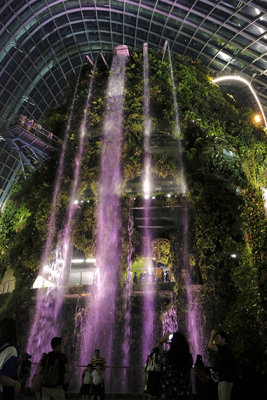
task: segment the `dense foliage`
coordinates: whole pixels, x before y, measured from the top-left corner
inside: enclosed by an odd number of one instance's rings
[[[260,353],[263,347],[264,321],[266,314],[266,268],[263,251],[266,241],[264,221],[265,217],[260,186],[266,186],[266,136],[263,127],[252,125],[252,110],[239,108],[233,98],[221,92],[218,86],[214,84],[201,64],[184,58],[176,58],[172,60],[179,110],[186,176],[188,189],[187,204],[190,210],[191,225],[190,234],[190,263],[193,276],[199,276],[202,284],[201,299],[207,331],[215,326],[226,330],[232,338],[232,345],[238,358],[251,353],[252,349]],[[26,282],[30,286],[38,270],[40,257],[46,233],[55,175],[58,162],[56,156],[37,167],[34,173],[28,173],[20,178],[1,217],[0,234],[0,273],[2,277],[6,268],[13,268],[17,281],[17,287],[14,296]],[[108,75],[105,66],[99,62],[97,67],[91,105],[88,115],[87,140],[85,147],[79,190],[79,195],[84,201],[73,224],[73,244],[88,257],[94,256],[98,183],[98,166],[101,149],[101,132],[105,107],[105,91]],[[142,54],[132,53],[127,66],[127,75],[125,95],[124,142],[122,158],[125,195],[122,200],[123,217],[122,246],[123,250],[122,265],[123,277],[125,274],[128,250],[128,226],[129,210],[141,190],[140,181],[142,173],[143,141],[143,85]],[[174,112],[169,60],[161,61],[161,55],[149,54],[152,131],[152,139],[162,144],[176,137]],[[61,195],[58,203],[57,232],[62,228],[71,185],[72,165],[78,138],[78,129],[82,116],[91,70],[86,67],[79,83],[63,180]],[[176,280],[175,292],[178,300],[184,296],[181,280],[183,239],[177,226],[153,242],[153,251],[158,261],[169,263]],[[163,182],[170,178],[179,185],[179,160],[172,150],[159,144],[152,149],[153,177]],[[41,123],[44,127],[54,130],[62,136],[68,116],[66,111],[71,101],[70,97],[61,112],[52,113]],[[180,195],[167,199],[165,194],[157,193],[155,201],[157,205],[183,206],[185,201]],[[140,257],[140,233],[135,229],[132,238],[134,250],[133,259]]]

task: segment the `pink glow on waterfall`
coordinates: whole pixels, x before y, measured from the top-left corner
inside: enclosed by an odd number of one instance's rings
[[[74,174],[70,198],[65,225],[62,233],[57,241],[56,250],[52,255],[52,259],[48,260],[48,253],[46,263],[42,269],[42,275],[51,283],[51,287],[39,289],[37,297],[35,315],[28,341],[27,351],[38,358],[32,361],[38,361],[42,352],[46,352],[50,350],[50,342],[52,337],[59,335],[61,330],[59,317],[63,302],[63,296],[68,276],[68,268],[71,245],[71,226],[74,215],[77,208],[74,204],[78,189],[81,159],[83,152],[86,122],[93,82],[94,73],[93,72],[89,85],[85,108],[79,134],[79,145],[75,157]],[[67,133],[67,138],[69,137],[69,133]]]
[[[144,171],[143,176],[143,189],[144,199],[143,203],[144,215],[144,224],[142,249],[143,257],[145,257],[146,262],[145,266],[146,270],[146,276],[144,284],[143,303],[143,322],[142,345],[142,359],[144,363],[148,355],[151,351],[154,343],[154,330],[155,308],[155,289],[153,276],[152,253],[152,241],[150,223],[151,191],[151,183],[152,179],[151,174],[151,154],[150,147],[151,125],[149,105],[150,105],[149,84],[149,72],[148,49],[147,43],[145,43],[143,49],[144,67],[143,71],[144,83],[144,98],[143,102],[144,116],[144,123],[143,127],[144,137],[144,160],[143,167]]]
[[[177,331],[178,329],[177,314],[177,310],[175,306],[173,304],[168,310],[164,312],[162,322],[162,333],[163,337],[167,332],[173,333]]]
[[[131,271],[132,263],[132,256],[133,252],[132,237],[134,230],[133,211],[131,207],[129,211],[128,228],[128,239],[129,247],[127,259],[127,272],[123,295],[125,303],[124,310],[125,315],[124,320],[124,324],[123,351],[123,356],[122,365],[126,367],[130,365],[130,353],[131,331],[131,306],[132,284],[132,275]],[[126,368],[123,371],[123,380],[122,385],[125,391],[127,388],[127,372]]]
[[[42,275],[44,266],[47,264],[48,258],[50,254],[52,242],[54,237],[55,231],[55,226],[57,207],[58,197],[60,192],[61,186],[64,167],[65,157],[69,139],[71,123],[76,96],[79,83],[80,79],[81,70],[80,69],[75,88],[72,102],[68,119],[63,142],[60,156],[59,160],[59,164],[56,177],[54,189],[52,203],[49,220],[47,235],[45,245],[42,253],[41,260],[41,268],[40,270]]]
[[[107,99],[102,136],[102,145],[99,184],[97,231],[97,252],[96,256],[98,273],[98,278],[92,302],[88,304],[89,311],[86,316],[86,321],[83,327],[83,338],[80,351],[80,361],[82,365],[92,358],[94,348],[101,348],[101,352],[109,365],[112,357],[112,344],[115,326],[115,315],[117,295],[117,289],[121,258],[121,206],[120,202],[122,178],[121,173],[121,156],[123,121],[124,89],[125,69],[127,57],[114,55],[112,63],[107,90]]]
[[[177,308],[173,305],[171,305],[171,306],[168,310],[164,312],[162,319],[162,336],[165,336],[167,332],[168,333],[173,333],[177,331],[178,331],[177,311]],[[164,344],[164,349],[167,350],[169,349],[169,345],[168,344]]]

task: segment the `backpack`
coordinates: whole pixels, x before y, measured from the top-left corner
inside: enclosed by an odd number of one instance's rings
[[[47,358],[46,363],[45,363],[42,375],[42,386],[46,387],[51,388],[55,387],[61,384],[63,384],[62,379],[63,376],[64,378],[64,373],[62,363],[61,363],[58,355],[54,352],[49,352]]]
[[[152,372],[158,371],[156,372],[160,371],[160,369],[159,356],[157,352],[153,352],[149,355],[148,362],[146,370],[149,371],[154,371]]]

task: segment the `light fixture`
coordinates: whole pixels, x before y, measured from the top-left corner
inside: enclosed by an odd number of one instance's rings
[[[231,256],[230,257],[234,259],[238,258],[237,257],[237,255],[235,254],[231,254]]]
[[[266,119],[262,106],[256,93],[252,87],[252,86],[247,80],[240,76],[236,75],[225,75],[227,76],[222,76],[214,79],[213,82],[216,83],[217,83],[225,81],[238,81],[243,83],[248,86],[248,87],[253,95],[260,109],[265,125],[267,128],[267,123]]]
[[[260,115],[259,114],[255,114],[254,117],[254,122],[256,123],[260,123],[262,119]]]
[[[87,260],[86,258],[86,263],[95,263],[96,261],[96,259],[94,258],[88,258]]]

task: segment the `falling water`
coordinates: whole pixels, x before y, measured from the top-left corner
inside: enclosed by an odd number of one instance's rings
[[[55,184],[54,189],[52,203],[49,220],[47,235],[45,244],[44,249],[42,253],[41,260],[41,275],[44,267],[47,263],[50,253],[51,247],[55,232],[55,225],[58,199],[61,187],[63,173],[64,167],[65,156],[69,139],[71,122],[73,113],[74,105],[76,98],[77,91],[80,79],[81,71],[80,69],[79,73],[75,88],[72,102],[68,119],[61,151]]]
[[[113,58],[108,84],[106,110],[104,119],[99,186],[97,232],[97,254],[96,254],[98,273],[98,277],[93,300],[91,305],[91,309],[87,314],[86,323],[83,329],[84,334],[80,354],[80,363],[85,364],[91,358],[94,348],[101,348],[101,354],[106,358],[108,365],[111,361],[112,349],[118,280],[121,258],[121,206],[120,202],[122,178],[121,175],[121,158],[124,90],[125,70],[127,56],[115,56]]]
[[[150,145],[151,125],[149,105],[150,105],[149,84],[149,73],[148,50],[146,42],[143,49],[144,65],[143,75],[144,79],[144,101],[143,105],[144,113],[144,124],[143,128],[144,134],[144,170],[143,187],[144,201],[143,205],[144,213],[143,249],[143,255],[145,258],[146,262],[145,266],[146,270],[144,286],[143,323],[142,346],[142,358],[144,363],[153,346],[154,338],[155,299],[155,292],[153,275],[152,256],[152,241],[150,225],[151,188],[151,156]]]
[[[178,330],[177,311],[176,307],[173,304],[168,310],[164,312],[162,322],[162,332],[163,336],[168,332],[172,333],[177,331]]]
[[[131,306],[132,284],[132,272],[131,274],[132,260],[133,249],[132,242],[132,237],[134,229],[133,211],[131,207],[129,211],[128,228],[128,235],[129,247],[127,260],[128,268],[127,266],[126,280],[124,290],[124,297],[125,305],[124,316],[125,314],[124,321],[124,327],[123,350],[123,358],[122,365],[125,367],[128,367],[130,362],[130,354],[131,330]],[[123,386],[124,392],[127,388],[127,372],[126,368],[123,371]]]
[[[92,89],[94,72],[90,80],[84,113],[80,129],[80,139],[78,148],[75,157],[74,175],[69,205],[67,213],[67,217],[63,232],[58,239],[56,249],[52,259],[47,261],[46,265],[42,267],[43,276],[50,282],[51,286],[45,289],[43,288],[38,291],[34,321],[29,336],[27,351],[31,354],[35,355],[39,358],[41,353],[49,351],[51,338],[58,335],[60,331],[59,314],[62,307],[64,290],[66,285],[69,260],[71,245],[71,227],[73,216],[78,207],[73,204],[76,197],[78,188],[81,159],[83,151],[87,115]],[[38,359],[33,361],[39,361]]]
[[[175,117],[175,126],[174,135],[178,140],[178,153],[180,169],[179,174],[180,172],[180,180],[181,190],[182,194],[186,195],[186,184],[185,180],[184,167],[182,157],[182,153],[181,134],[179,118],[179,112],[177,98],[176,92],[176,88],[174,78],[172,62],[170,49],[168,45],[168,50],[170,66],[171,77],[172,87],[173,101]]]
[[[197,294],[193,292],[192,287],[191,271],[189,259],[188,240],[188,209],[186,205],[183,209],[183,267],[184,273],[183,275],[185,284],[188,308],[187,313],[187,331],[190,342],[191,351],[194,359],[195,359],[197,354],[203,354],[204,350],[203,341],[203,331],[202,319],[198,302],[198,298]],[[181,191],[185,196],[186,192],[186,184],[184,172],[184,167],[182,157],[181,135],[179,119],[179,114],[173,70],[170,48],[168,48],[172,86],[175,120],[175,133],[174,133],[178,140],[179,146],[180,182],[181,180]]]
[[[178,331],[177,308],[176,310],[176,307],[172,304],[170,308],[166,311],[164,312],[162,320],[162,336],[165,336],[167,332],[168,333],[173,333],[177,331]],[[169,349],[168,345],[164,345],[164,349],[167,350]]]
[[[203,338],[203,323],[198,300],[198,294],[193,289],[192,281],[191,276],[191,272],[189,259],[188,242],[188,230],[189,226],[188,221],[188,209],[186,205],[183,210],[183,265],[184,269],[183,272],[183,276],[185,284],[187,299],[187,329],[188,335],[190,339],[190,347],[192,355],[195,361],[197,354],[205,355],[205,344]]]
[[[74,351],[73,352],[74,356],[72,360],[73,364],[77,366],[79,365],[79,355],[77,351],[76,351],[79,346],[79,344],[82,339],[82,327],[83,327],[86,314],[86,310],[83,297],[79,297],[76,304],[74,322],[74,329],[71,333],[71,341],[70,345]],[[68,377],[69,391],[73,392],[77,390],[80,384],[80,380],[81,370],[77,368],[73,368],[71,376]]]

